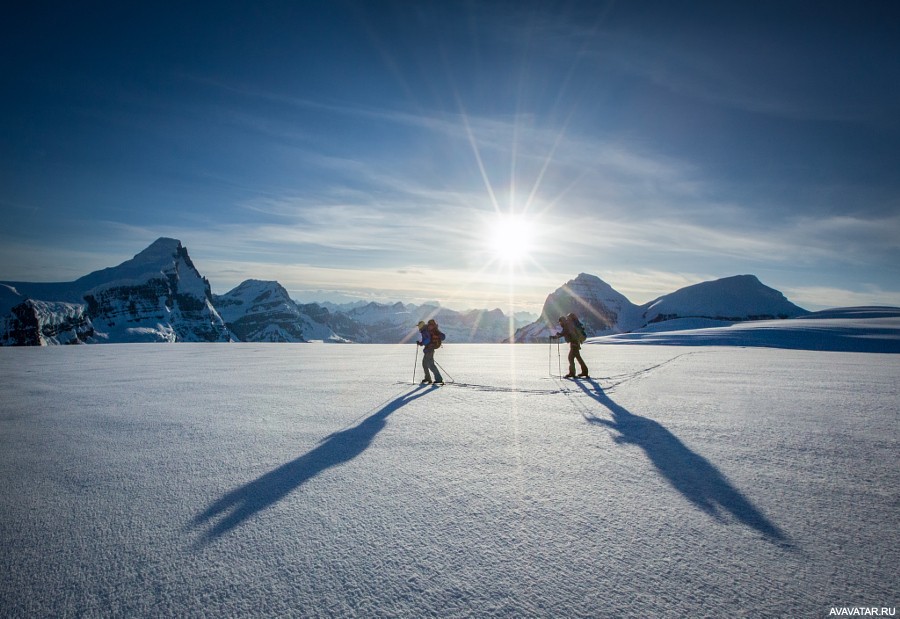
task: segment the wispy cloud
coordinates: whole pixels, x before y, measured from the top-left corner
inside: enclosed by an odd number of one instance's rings
[[[495,198],[504,206],[514,193],[522,198],[534,192],[531,212],[540,218],[539,262],[545,269],[528,277],[554,273],[566,279],[579,271],[617,270],[617,251],[642,251],[647,260],[663,265],[670,256],[690,256],[748,264],[746,271],[764,265],[864,262],[871,251],[897,252],[897,218],[871,219],[844,216],[825,218],[773,217],[741,203],[738,195],[728,203],[713,198],[716,184],[692,164],[617,141],[560,133],[556,128],[537,125],[524,116],[501,118],[420,115],[352,106],[319,105],[290,98],[288,102],[333,113],[388,121],[419,131],[435,145],[453,144],[455,158],[474,147],[485,156],[483,175],[462,176],[459,161],[437,173],[388,149],[376,160],[358,154],[325,154],[315,149],[300,149],[295,153],[310,172],[335,181],[319,183],[303,191],[287,188],[240,201],[239,208],[259,215],[259,222],[230,223],[226,221],[190,232],[191,243],[208,249],[214,260],[225,262],[222,248],[277,273],[293,264],[307,264],[303,273],[317,279],[307,285],[319,288],[338,275],[348,277],[345,288],[415,293],[414,278],[397,277],[396,272],[419,262],[465,283],[468,268],[478,275],[489,258],[483,227],[490,224],[493,202],[482,181],[497,189]],[[656,273],[657,285],[648,282],[646,272],[632,288],[642,295],[671,291],[671,284],[693,284],[688,275]],[[294,287],[305,287],[294,268],[285,271]],[[362,285],[368,271],[370,286]],[[540,191],[532,192],[541,177]]]

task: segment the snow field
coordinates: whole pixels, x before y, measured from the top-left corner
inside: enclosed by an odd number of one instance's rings
[[[0,608],[4,616],[603,617],[825,617],[832,606],[896,606],[898,598],[898,418],[900,357],[888,355],[749,348],[588,345],[583,353],[597,380],[577,383],[549,377],[558,370],[556,345],[446,345],[435,358],[459,384],[425,388],[411,384],[416,350],[413,345],[182,344],[174,346],[123,345],[0,349],[0,548]]]

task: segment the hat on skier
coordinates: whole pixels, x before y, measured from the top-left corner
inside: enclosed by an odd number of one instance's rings
[[[417,325],[418,328],[420,329],[426,326],[426,324],[425,322],[420,320]]]

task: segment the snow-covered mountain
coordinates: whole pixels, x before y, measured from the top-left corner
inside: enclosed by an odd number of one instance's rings
[[[642,306],[643,312],[642,317],[646,324],[659,322],[680,318],[707,318],[735,322],[747,320],[782,319],[800,316],[809,312],[792,303],[780,292],[763,284],[754,275],[740,275],[692,285],[660,297]]]
[[[515,341],[522,342],[545,340],[549,335],[558,331],[558,318],[569,313],[575,313],[583,323],[589,337],[629,331],[642,325],[641,309],[597,276],[581,273],[549,295],[545,302],[539,319],[531,324],[519,329],[515,334]]]
[[[589,337],[631,332],[644,327],[649,324],[678,319],[693,318],[732,322],[795,317],[805,315],[807,311],[788,301],[782,293],[764,285],[754,275],[739,275],[689,286],[658,298],[642,306],[637,306],[598,277],[582,273],[547,297],[540,319],[516,332],[515,342],[531,342],[544,340],[558,330],[557,319],[573,311],[585,325]]]
[[[323,304],[309,303],[307,304],[298,304],[298,308],[311,320],[328,329],[344,341],[360,343],[369,341],[365,327],[357,322],[343,311],[330,310]]]
[[[71,282],[57,283],[8,282],[0,284],[0,345],[42,345],[68,343],[176,342],[185,341],[303,342],[308,341],[380,343],[398,343],[415,338],[417,321],[436,318],[451,342],[498,342],[509,337],[509,319],[501,310],[458,312],[435,304],[415,305],[370,303],[341,306],[296,303],[283,286],[274,281],[247,280],[224,295],[212,295],[209,283],[195,268],[185,247],[176,239],[160,238],[133,258],[117,266],[97,271]]]
[[[362,310],[373,302],[357,301],[345,303],[337,303],[324,301],[311,304],[319,307],[319,311],[324,308],[334,315],[340,314],[348,316],[356,310],[361,310],[362,315],[382,315],[384,309]],[[401,303],[402,308],[395,310],[388,310],[388,314],[395,312],[412,314],[421,307],[428,306],[428,312],[432,312],[436,308],[441,308],[447,312],[455,311],[442,307],[440,303],[435,301],[418,305],[410,303]],[[539,315],[526,311],[517,311],[512,315],[516,329],[529,324],[537,319]],[[483,316],[487,314],[495,314],[503,311],[498,309],[491,310],[483,309],[461,311],[461,313],[468,316]],[[374,304],[379,308],[389,307],[394,308],[397,304],[376,303]],[[503,322],[505,332],[508,320],[508,316],[504,313]],[[478,341],[495,341],[483,338]],[[480,330],[482,334],[490,330]],[[504,333],[503,338],[508,337]]]
[[[5,341],[23,322],[25,314],[36,316],[41,333],[87,318],[94,332],[86,338],[67,336],[65,341],[152,342],[197,341],[216,342],[229,341],[233,338],[212,303],[209,283],[195,268],[185,247],[176,239],[160,238],[133,258],[117,266],[97,271],[71,282],[61,283],[7,283],[3,299],[8,314],[4,319]],[[17,343],[35,345],[54,343],[53,338],[32,337]],[[31,310],[20,307],[27,299],[45,302],[41,305],[31,304]],[[87,332],[87,322],[73,332]],[[80,315],[72,305],[84,306]]]
[[[223,295],[214,295],[213,299],[216,307],[231,332],[241,341],[254,342],[302,342],[314,340],[329,341],[348,341],[337,335],[325,325],[316,321],[306,313],[290,297],[286,289],[275,281],[246,280],[237,287]]]
[[[447,343],[484,343],[509,341],[511,332],[516,342],[542,341],[557,329],[557,318],[574,311],[582,320],[590,337],[631,332],[652,323],[685,318],[735,321],[795,317],[807,313],[752,275],[742,275],[689,286],[638,307],[597,276],[581,273],[549,295],[537,320],[522,327],[499,309],[458,312],[430,302],[422,305],[400,303],[297,304],[277,281],[248,280],[224,295],[212,295],[209,282],[197,270],[180,240],[160,238],[139,254],[117,266],[94,272],[72,282],[56,283],[0,282],[0,345],[34,345],[111,342],[296,342],[313,341],[378,343],[408,342],[417,337],[416,323],[434,318],[448,337]]]

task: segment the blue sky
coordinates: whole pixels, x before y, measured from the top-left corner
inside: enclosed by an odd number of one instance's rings
[[[580,272],[596,274],[637,303],[704,280],[750,272],[806,308],[877,303],[900,305],[900,6],[895,2],[306,2],[126,3],[17,3],[0,26],[3,98],[0,102],[0,280],[66,281],[129,258],[161,235],[179,238],[219,294],[248,278],[277,279],[299,300],[358,298],[413,301],[437,299],[452,307],[539,308],[548,293]],[[520,225],[529,237],[515,259],[497,253],[498,231]]]

